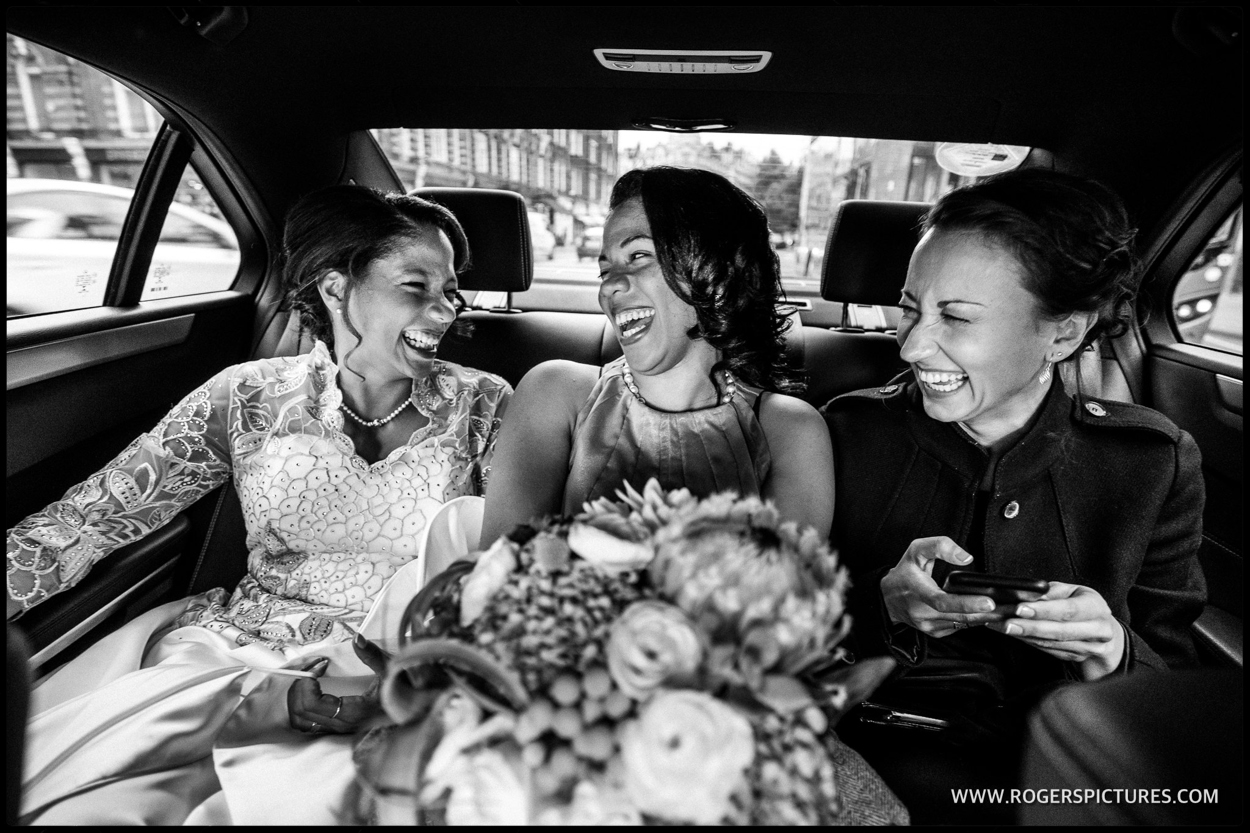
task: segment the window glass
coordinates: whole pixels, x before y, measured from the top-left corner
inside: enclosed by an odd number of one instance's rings
[[[234,281],[241,260],[235,233],[222,217],[221,212],[192,168],[188,166],[164,221],[140,300],[174,297],[228,289]]]
[[[1173,294],[1172,311],[1181,340],[1241,355],[1243,351],[1243,337],[1242,208],[1238,207],[1214,232],[1180,279]]]
[[[818,306],[820,276],[825,244],[837,205],[847,199],[873,199],[929,202],[974,178],[950,172],[937,163],[940,146],[932,142],[763,134],[668,134],[651,131],[604,131],[549,129],[466,130],[389,128],[373,132],[406,187],[439,186],[503,188],[521,193],[528,200],[534,251],[534,283],[528,292],[514,294],[513,303],[520,308],[597,311],[598,251],[612,187],[619,175],[632,168],[661,165],[701,168],[721,174],[760,200],[767,212],[789,299]],[[897,316],[888,311],[870,320],[892,323]],[[1028,148],[1014,148],[1022,159]],[[460,148],[454,156],[445,149]]]
[[[79,61],[7,34],[6,208],[6,317],[100,306],[136,184],[163,121],[152,107],[127,87]],[[142,298],[168,297],[223,289],[232,285],[239,262],[236,238],[190,166],[184,174],[153,257]]]

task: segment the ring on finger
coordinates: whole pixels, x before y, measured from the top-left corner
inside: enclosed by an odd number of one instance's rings
[[[316,722],[312,722],[310,727],[308,731],[313,734],[319,733],[320,729],[320,724]]]
[[[340,713],[342,708],[343,703],[343,699],[338,696],[336,708],[334,712],[330,717],[331,720],[336,719]]]
[[[960,630],[965,628],[969,625],[963,621],[952,621],[952,627],[956,630]]]

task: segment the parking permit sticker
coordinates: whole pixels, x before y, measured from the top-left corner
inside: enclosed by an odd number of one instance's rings
[[[944,142],[937,146],[935,154],[938,164],[943,168],[953,173],[963,176],[987,176],[1014,169],[1024,160],[1031,148],[1026,146],[1013,146],[998,144],[987,144]]]

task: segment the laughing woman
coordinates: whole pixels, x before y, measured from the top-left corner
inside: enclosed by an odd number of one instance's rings
[[[440,361],[435,350],[458,313],[457,275],[469,257],[464,231],[448,210],[422,199],[338,185],[303,198],[288,216],[284,242],[286,291],[316,345],[308,355],[256,361],[228,368],[199,387],[99,472],[7,533],[9,619],[82,580],[93,563],[158,528],[205,494],[233,478],[247,523],[248,570],[232,594],[220,588],[154,609],[105,639],[43,681],[33,693],[21,819],[31,823],[334,822],[337,798],[351,778],[350,733],[377,712],[369,671],[349,648],[387,579],[416,558],[426,521],[449,499],[484,492],[498,428],[512,389],[499,377]]]
[[[827,533],[832,521],[832,450],[823,422],[813,406],[779,391],[791,389],[784,364],[784,317],[776,305],[783,300],[777,257],[769,245],[767,216],[753,199],[719,175],[699,170],[660,167],[627,172],[613,187],[600,257],[599,303],[622,347],[624,356],[602,368],[565,361],[546,362],[533,368],[521,382],[501,437],[481,538],[484,543],[537,516],[577,513],[585,501],[612,495],[627,482],[640,490],[652,476],[665,488],[686,487],[698,497],[725,490],[774,500],[784,516]]]
[[[1066,389],[1056,364],[1075,363],[1090,343],[1126,331],[1140,275],[1133,253],[1133,231],[1120,198],[1095,182],[1045,169],[1020,169],[947,193],[929,213],[906,275],[898,340],[911,372],[882,388],[843,395],[824,408],[835,447],[839,485],[834,539],[851,571],[859,656],[890,652],[907,670],[872,695],[875,702],[950,724],[941,731],[921,731],[848,718],[838,730],[882,772],[922,823],[993,822],[1010,807],[953,803],[953,788],[1015,787],[1026,713],[1054,685],[1195,663],[1190,627],[1202,608],[1206,592],[1198,559],[1204,498],[1199,451],[1192,437],[1158,412],[1134,404],[1094,399]],[[981,592],[949,590],[943,585],[952,569],[1040,580],[1043,595],[999,603]]]

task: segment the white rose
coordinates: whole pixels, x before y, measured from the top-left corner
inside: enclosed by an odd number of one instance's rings
[[[620,731],[625,786],[630,799],[643,812],[669,821],[715,824],[730,812],[729,797],[743,785],[745,772],[754,759],[754,737],[749,721],[738,711],[703,692],[692,690],[670,690],[658,692],[645,706],[638,718],[625,724]]]
[[[620,689],[634,699],[642,700],[667,681],[688,682],[697,672],[703,656],[703,647],[699,634],[684,612],[675,606],[655,600],[645,600],[631,604],[613,624],[606,649],[609,672]]]

